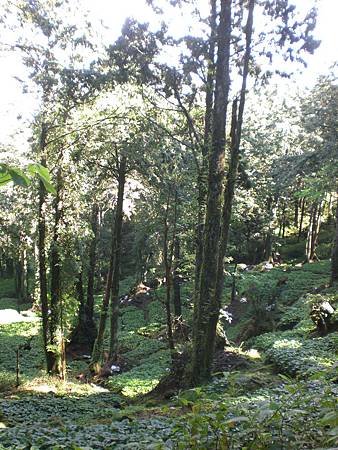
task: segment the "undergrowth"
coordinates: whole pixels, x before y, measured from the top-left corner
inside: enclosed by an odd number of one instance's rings
[[[232,331],[235,338],[258,311],[266,311],[266,306],[275,305],[265,317],[271,317],[272,330],[249,339],[242,348],[230,348],[226,350],[249,361],[241,370],[218,371],[210,383],[198,388],[182,391],[174,398],[166,402],[146,399],[143,395],[149,393],[170,369],[170,353],[167,347],[165,329],[164,288],[159,288],[146,309],[132,306],[121,307],[119,339],[119,355],[124,364],[121,373],[110,377],[103,386],[79,382],[76,377],[86,369],[86,361],[70,361],[68,367],[68,381],[62,382],[45,376],[39,322],[23,322],[0,326],[0,449],[83,449],[242,450],[334,449],[337,441],[337,362],[338,334],[334,332],[320,338],[316,333],[310,315],[312,305],[324,299],[337,306],[337,292],[325,287],[328,281],[329,262],[324,261],[299,267],[286,264],[270,271],[254,271],[237,274],[237,299],[245,298],[242,308],[242,314],[231,328],[225,320],[225,328]],[[182,285],[183,317],[189,323],[192,319],[191,295],[192,283]],[[29,339],[32,349],[22,352],[20,363],[20,387],[15,389],[15,349]],[[229,301],[230,283],[227,279],[224,300]],[[13,307],[13,300],[0,301],[2,307]],[[101,298],[97,295],[95,309],[98,313]],[[126,291],[130,280],[125,282]]]

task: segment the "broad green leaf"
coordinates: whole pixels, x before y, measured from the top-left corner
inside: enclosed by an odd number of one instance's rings
[[[29,179],[24,173],[21,169],[15,168],[8,168],[8,172],[10,175],[14,183],[14,184],[27,187],[30,183],[30,181]]]
[[[50,183],[51,179],[48,169],[44,166],[38,163],[33,163],[35,164],[31,164],[28,166],[28,170],[32,175],[35,174],[36,174],[40,176],[40,178],[43,178]]]
[[[56,194],[56,190],[52,184],[42,176],[38,173],[37,174],[39,178],[43,184],[47,192],[51,193],[55,195]]]
[[[12,178],[9,173],[5,172],[2,174],[1,172],[0,177],[0,186],[5,184],[13,180],[12,179]]]

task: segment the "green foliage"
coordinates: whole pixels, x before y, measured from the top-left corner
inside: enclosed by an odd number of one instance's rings
[[[335,361],[334,350],[337,345],[337,332],[323,338],[309,337],[314,327],[309,317],[311,304],[323,298],[336,305],[336,293],[330,288],[318,294],[306,294],[306,289],[327,279],[327,261],[297,268],[287,266],[267,272],[244,273],[239,280],[239,291],[253,303],[247,312],[246,318],[258,310],[253,307],[276,301],[280,304],[280,326],[293,326],[292,330],[266,333],[251,340],[251,344],[261,352],[262,357],[282,373],[299,376],[299,380],[276,376],[259,359],[253,360],[246,370],[220,373],[207,385],[180,393],[173,403],[152,410],[144,404],[144,399],[132,407],[126,405],[126,397],[134,400],[152,390],[170,368],[170,356],[165,337],[165,315],[162,300],[165,291],[161,288],[156,292],[155,300],[148,304],[149,316],[146,323],[143,309],[130,306],[121,308],[120,327],[120,357],[126,364],[126,370],[109,378],[105,385],[110,391],[97,391],[89,385],[72,385],[79,393],[72,393],[69,382],[51,387],[48,378],[41,378],[43,365],[42,344],[39,334],[40,323],[19,323],[0,327],[1,346],[0,351],[0,384],[4,392],[14,388],[15,348],[31,337],[32,350],[22,353],[21,369],[23,385],[38,388],[40,383],[54,392],[45,394],[19,392],[14,396],[0,399],[1,420],[5,426],[0,435],[0,446],[22,448],[32,446],[43,449],[116,448],[155,449],[172,450],[176,449],[214,450],[216,445],[231,449],[254,448],[265,450],[276,447],[278,441],[289,449],[333,447],[336,434],[336,386],[331,382],[335,376]],[[192,318],[189,303],[192,285],[186,284],[183,291],[185,317]],[[86,363],[72,360],[68,372],[70,379],[86,369]],[[277,286],[278,280],[286,276],[288,280],[282,288]],[[288,303],[300,292],[302,296],[289,307]]]
[[[336,360],[335,350],[338,346],[338,334],[333,334],[323,337],[309,339],[303,338],[304,330],[294,330],[285,332],[267,333],[255,338],[252,345],[257,349],[265,352],[266,360],[274,364],[280,372],[292,376],[297,375],[301,377],[306,377],[319,371],[332,368]]]
[[[174,440],[177,444],[177,448],[199,450],[220,448],[231,449],[238,449],[249,448],[263,450],[274,448],[278,449],[283,448],[280,444],[289,449],[314,448],[333,445],[337,436],[337,417],[335,396],[336,392],[336,386],[319,381],[297,382],[284,378],[279,385],[270,389],[264,388],[245,395],[232,396],[224,392],[221,399],[218,393],[218,400],[210,400],[209,396],[199,392],[198,395],[189,395],[188,402],[184,393],[179,398],[179,402],[190,408],[191,412],[178,422],[174,428],[175,436]]]
[[[0,350],[0,358],[1,364],[0,369],[0,373],[15,373],[16,365],[16,356],[15,352],[17,348],[29,340],[30,340],[31,350],[21,350],[20,367],[21,376],[24,380],[28,380],[42,373],[42,369],[44,368],[44,356],[42,352],[42,339],[39,334],[40,328],[40,324],[37,322],[20,322],[7,325],[0,325],[0,339],[1,343]]]
[[[134,397],[142,394],[146,394],[156,387],[162,377],[166,374],[170,367],[170,354],[168,350],[160,350],[144,358],[141,363],[135,366],[130,370],[124,373],[110,377],[107,385],[112,392],[121,393],[127,397]]]
[[[5,184],[11,181],[16,185],[20,186],[27,187],[31,184],[31,180],[24,171],[16,167],[10,166],[4,163],[0,163],[0,187]],[[29,164],[26,170],[32,176],[37,176],[38,178],[43,184],[46,190],[51,193],[56,194],[56,191],[53,185],[52,186],[50,175],[48,169],[40,164],[37,163],[33,164]]]

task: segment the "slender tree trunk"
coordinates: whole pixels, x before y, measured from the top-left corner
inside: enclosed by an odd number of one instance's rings
[[[168,344],[173,358],[175,348],[172,328],[171,305],[170,307],[171,291],[172,282],[171,269],[172,255],[170,255],[169,246],[169,226],[168,221],[170,202],[171,195],[170,194],[170,188],[168,192],[166,208],[164,220],[163,239],[163,262],[165,271],[166,283],[166,293],[165,302],[166,314],[167,328]]]
[[[285,239],[286,222],[286,200],[283,208],[282,225],[282,239]]]
[[[179,271],[180,259],[180,241],[178,236],[176,236],[174,243],[174,263],[175,263],[173,275],[173,297],[174,313],[175,317],[180,317],[182,314],[181,300],[180,287]]]
[[[111,254],[110,259],[108,274],[107,275],[105,291],[102,302],[101,309],[98,331],[96,339],[94,343],[91,361],[90,364],[90,368],[94,373],[99,373],[102,359],[103,355],[103,344],[106,325],[108,314],[109,303],[111,294],[112,280],[114,264],[115,248],[115,240],[112,238]],[[114,237],[114,225],[112,235]]]
[[[335,233],[335,239],[333,244],[331,260],[331,285],[338,283],[338,192],[337,190],[336,210],[336,214]]]
[[[119,290],[120,266],[121,254],[122,234],[123,212],[123,205],[126,174],[126,157],[122,155],[119,167],[118,186],[118,193],[116,213],[115,217],[114,236],[113,238],[115,242],[114,249],[114,258],[112,281],[111,312],[111,321],[110,340],[109,357],[111,360],[115,360],[117,356],[118,342],[118,336],[117,338],[118,330],[119,306],[119,300],[118,296]]]
[[[294,202],[294,226],[297,227],[298,227],[299,211],[299,203],[300,203],[299,199],[295,199]]]
[[[45,217],[46,211],[46,198],[47,194],[43,182],[39,180],[39,194],[38,217],[38,250],[39,284],[39,295],[42,317],[43,340],[47,366],[47,372],[50,373],[53,367],[52,354],[49,350],[49,308],[47,292],[47,280],[46,257],[46,221]],[[45,153],[48,127],[46,123],[42,123],[41,129],[40,142],[41,164],[46,167],[46,158]]]
[[[89,263],[87,281],[87,297],[86,306],[88,317],[88,321],[93,322],[94,327],[95,329],[95,324],[93,319],[94,307],[94,283],[96,266],[97,256],[97,251],[99,228],[99,206],[95,203],[92,208],[91,222],[91,226],[93,237],[90,244],[89,253]]]
[[[272,250],[273,242],[273,236],[272,225],[274,216],[273,199],[272,197],[268,197],[267,202],[267,209],[269,217],[269,226],[267,234],[265,240],[264,250],[264,254],[263,256],[265,261],[273,262]]]
[[[23,258],[24,278],[24,294],[27,301],[31,301],[30,288],[30,267],[29,260],[27,254],[27,248],[25,248],[23,252]]]
[[[25,270],[25,265],[24,250],[20,248],[19,253],[19,257],[15,265],[15,278],[16,294],[17,300],[19,305],[25,302],[26,300],[26,285],[25,281],[26,277]]]
[[[314,202],[311,208],[310,215],[310,220],[306,244],[306,262],[312,262],[317,259],[316,254],[316,249],[317,245],[321,219],[321,202]]]
[[[82,269],[80,270],[76,278],[75,285],[76,294],[79,305],[79,314],[78,312],[79,320],[79,325],[81,325],[77,327],[77,333],[86,331],[80,326],[84,326],[86,322],[85,317],[85,301],[83,285],[83,274]],[[71,341],[73,344],[74,340],[75,340],[77,344],[81,344],[81,338],[72,337]]]
[[[194,324],[192,358],[192,367],[191,380],[193,384],[198,384],[206,380],[210,375],[209,355],[210,351],[208,339],[209,317],[213,293],[216,287],[218,254],[220,238],[221,213],[224,173],[224,161],[226,117],[230,81],[229,70],[231,27],[231,0],[224,0],[221,4],[220,20],[217,37],[218,43],[218,49],[216,69],[216,81],[212,139],[212,148],[209,158],[208,192],[203,242],[203,257],[200,275],[200,282],[199,291],[195,303]]]
[[[333,217],[332,211],[333,207],[333,198],[332,193],[330,193],[328,203],[328,209],[327,222],[330,223],[330,222]]]
[[[85,351],[91,353],[97,333],[96,325],[94,319],[94,281],[96,261],[96,252],[98,233],[98,215],[99,209],[97,203],[92,206],[91,225],[93,236],[89,248],[89,263],[87,279],[87,297],[85,302],[83,287],[83,282],[82,269],[79,275],[76,284],[77,295],[79,302],[78,322],[71,335],[69,346],[80,346]],[[81,291],[80,289],[79,278],[81,274]]]
[[[54,219],[53,236],[51,246],[51,280],[50,327],[51,366],[50,373],[64,378],[64,373],[62,372],[63,362],[62,357],[63,359],[63,332],[61,322],[61,300],[61,259],[59,245],[59,231],[62,213],[61,208],[62,174],[60,167],[57,173],[56,189],[57,191],[54,203]]]
[[[246,47],[244,61],[242,84],[238,112],[237,117],[237,101],[234,102],[232,112],[231,141],[231,147],[230,162],[226,186],[224,193],[224,200],[222,214],[222,220],[220,244],[218,257],[217,268],[216,289],[211,303],[210,316],[208,327],[207,344],[209,351],[206,356],[207,372],[209,377],[211,373],[216,334],[216,329],[219,317],[224,280],[224,258],[226,254],[230,226],[232,207],[238,170],[243,119],[245,103],[247,78],[249,71],[249,63],[250,59],[253,21],[254,0],[250,0],[248,8],[248,17],[246,27]]]
[[[210,31],[210,40],[208,56],[208,68],[206,84],[205,117],[204,115],[204,140],[202,150],[202,164],[198,176],[198,210],[196,238],[195,273],[195,280],[194,295],[197,296],[199,288],[200,275],[203,253],[203,237],[205,214],[205,210],[207,191],[207,182],[208,156],[211,148],[212,128],[213,103],[214,99],[215,61],[215,49],[217,29],[216,22],[217,13],[216,10],[216,0],[211,0]]]
[[[302,234],[303,223],[305,210],[305,199],[304,197],[301,201],[301,213],[299,225],[298,237],[297,242],[299,242]]]
[[[235,271],[231,274],[232,278],[231,298],[230,304],[234,304],[236,300],[236,273],[237,265],[236,263],[234,270]]]

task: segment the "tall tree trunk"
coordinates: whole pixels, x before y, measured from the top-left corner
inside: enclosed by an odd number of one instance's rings
[[[298,198],[294,200],[294,226],[297,227],[298,227],[299,212],[299,208],[300,202]]]
[[[338,192],[337,190],[336,210],[336,214],[335,233],[335,239],[333,244],[331,260],[331,285],[338,283]]]
[[[204,118],[204,140],[202,150],[202,164],[198,176],[198,210],[196,238],[195,273],[195,277],[194,296],[198,295],[201,268],[203,253],[203,235],[205,215],[205,210],[207,191],[207,182],[208,156],[211,148],[212,128],[213,103],[214,99],[215,61],[215,49],[217,29],[216,22],[217,13],[216,8],[216,0],[211,0],[210,29],[210,39],[208,57],[208,68],[206,84],[205,115]]]
[[[110,321],[111,319],[110,340],[109,357],[112,361],[116,359],[118,346],[118,336],[117,338],[118,330],[119,306],[119,300],[118,296],[119,290],[120,268],[121,254],[122,234],[123,212],[123,205],[126,176],[126,157],[122,156],[119,166],[118,183],[118,195],[115,219],[114,234],[113,238],[115,242],[114,247],[114,257],[112,281],[111,310],[111,314]]]
[[[173,283],[173,297],[174,313],[175,317],[180,317],[182,314],[181,300],[180,287],[179,264],[180,266],[180,241],[177,235],[174,242],[174,260]]]
[[[63,350],[64,341],[61,320],[62,311],[61,298],[61,259],[59,245],[59,232],[62,212],[61,207],[62,177],[61,167],[59,168],[57,173],[56,188],[56,197],[54,203],[54,217],[53,236],[51,246],[51,264],[50,268],[51,274],[51,281],[50,326],[50,332],[51,364],[50,373],[64,378],[65,374],[63,372]]]
[[[254,0],[250,0],[248,8],[248,17],[246,27],[246,47],[244,61],[242,84],[237,118],[237,101],[234,102],[232,113],[232,127],[230,163],[227,178],[226,188],[224,192],[224,200],[222,214],[222,221],[220,242],[217,266],[216,288],[214,292],[214,296],[211,298],[210,317],[208,326],[207,345],[209,350],[206,356],[207,373],[210,377],[211,372],[216,335],[216,329],[219,317],[224,280],[224,259],[226,252],[229,234],[231,215],[237,177],[240,152],[240,147],[246,92],[246,88],[251,50],[251,46],[253,23]]]
[[[286,222],[286,200],[283,208],[282,225],[282,239],[285,239]]]
[[[111,294],[112,281],[114,265],[115,247],[115,240],[113,239],[114,233],[114,224],[112,227],[112,236],[111,253],[110,258],[109,267],[106,280],[106,285],[101,307],[100,317],[98,330],[96,339],[94,343],[90,365],[90,369],[95,373],[99,373],[101,365],[103,354],[103,344],[106,325],[108,314],[109,303]]]
[[[15,265],[15,284],[16,296],[18,304],[18,306],[26,301],[26,292],[27,294],[26,285],[25,260],[24,251],[21,247],[20,247],[19,253],[19,257]]]
[[[94,281],[96,261],[96,252],[98,233],[98,217],[99,209],[97,204],[94,204],[92,208],[91,219],[91,225],[93,236],[89,248],[89,263],[87,279],[87,297],[85,302],[83,290],[82,271],[79,274],[76,284],[77,295],[79,302],[78,322],[72,333],[68,347],[76,346],[80,346],[82,350],[91,353],[97,333],[96,325],[94,319]],[[81,274],[81,289],[82,293],[80,296],[80,284],[79,278]]]
[[[272,229],[274,216],[273,199],[272,197],[268,197],[267,202],[267,209],[269,217],[269,226],[267,234],[265,239],[264,252],[264,260],[266,261],[273,262],[272,250],[273,242],[273,233]]]
[[[209,316],[213,293],[216,287],[218,254],[220,238],[221,212],[224,174],[224,161],[226,117],[230,81],[229,70],[231,27],[231,0],[224,0],[221,4],[220,20],[217,37],[218,47],[216,70],[216,80],[212,140],[212,146],[209,157],[208,192],[203,242],[203,256],[200,274],[200,282],[199,291],[195,303],[194,324],[192,358],[192,367],[191,380],[193,384],[198,384],[204,381],[209,377],[211,368],[208,363],[210,350],[208,340]]]
[[[171,195],[170,194],[170,188],[168,192],[166,207],[164,219],[163,238],[163,262],[165,271],[166,283],[166,294],[165,301],[166,315],[167,329],[168,343],[171,354],[173,359],[174,355],[175,347],[172,328],[172,321],[170,299],[171,301],[172,274],[171,275],[172,259],[172,252],[169,248],[169,211]],[[175,205],[175,210],[176,208],[177,194],[176,192]],[[175,239],[175,230],[173,234],[174,234],[173,239]],[[176,228],[176,225],[173,226]],[[176,223],[176,216],[175,221]]]
[[[305,198],[301,199],[301,213],[299,225],[298,237],[297,242],[299,242],[302,234],[302,230],[304,217],[305,209]]]
[[[43,182],[39,180],[39,193],[38,216],[38,249],[39,295],[42,317],[43,341],[47,367],[47,372],[50,373],[53,365],[52,354],[49,349],[49,308],[47,292],[48,288],[47,281],[46,256],[46,220],[45,216],[46,212],[46,198],[47,194]],[[45,153],[48,127],[46,123],[42,123],[41,129],[40,140],[41,164],[46,167],[46,158]]]
[[[95,203],[92,208],[91,221],[91,227],[93,235],[90,245],[89,252],[89,263],[87,279],[87,297],[86,306],[88,318],[88,321],[93,323],[94,328],[96,328],[93,318],[94,308],[94,283],[96,266],[97,256],[97,251],[99,228],[99,206]]]
[[[317,245],[321,219],[321,202],[315,201],[312,205],[310,213],[310,219],[308,232],[307,236],[306,247],[306,262],[312,262],[317,259],[316,254],[316,249]]]

